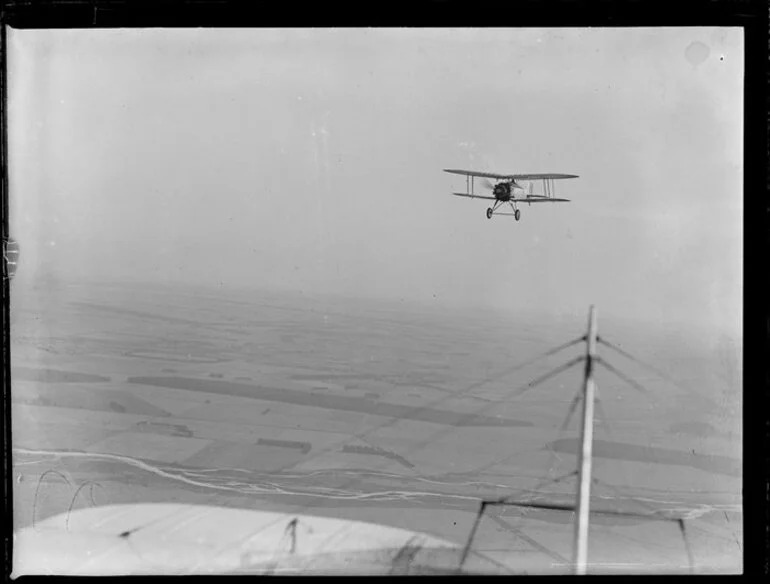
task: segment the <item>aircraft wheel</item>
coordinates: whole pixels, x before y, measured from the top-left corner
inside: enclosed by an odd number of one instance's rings
[[[520,217],[520,210],[516,209],[514,212],[514,216],[516,221],[519,221]]]
[[[491,208],[488,208],[486,211],[486,215],[487,219],[491,219],[492,215],[493,212]]]

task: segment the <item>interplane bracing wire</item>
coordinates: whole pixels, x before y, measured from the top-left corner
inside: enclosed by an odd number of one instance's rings
[[[525,534],[519,529],[502,519],[502,517],[491,515],[490,518],[505,529],[511,532],[517,537],[525,541],[532,547],[558,561],[566,563],[566,559]],[[488,506],[497,505],[496,501],[482,501],[469,537],[463,550],[458,567],[459,571],[463,567],[471,548],[474,536],[483,517],[484,512]]]
[[[671,521],[677,523],[680,529],[688,559],[689,570],[692,574],[694,570],[694,562],[686,533],[684,519],[680,517],[673,518],[660,515],[660,511],[656,509],[649,504],[629,497],[635,502],[646,508],[651,512],[647,515],[622,512],[613,512],[616,514],[621,514],[643,518],[653,519],[663,521]],[[616,492],[622,497],[629,498],[624,494],[615,486],[600,480],[594,477],[593,480],[594,484],[608,487]]]
[[[565,364],[543,376],[521,387],[514,391],[512,397],[517,397],[548,379],[562,372],[583,360],[585,356],[580,356]],[[411,447],[403,452],[402,456],[406,457],[416,452],[446,435],[455,431],[456,426],[449,426],[432,434],[425,440],[417,442]],[[484,406],[466,414],[462,418],[463,421],[472,419],[482,414],[495,407],[499,407],[499,402],[491,402]]]
[[[639,364],[660,376],[675,383],[675,381],[670,379],[667,375],[651,365],[632,355],[618,346],[608,341],[599,335],[597,335],[597,342],[602,344],[614,350],[623,356]]]
[[[473,472],[473,474],[477,474],[490,468],[504,463],[515,457],[519,456],[522,452],[516,452],[500,459],[493,460],[477,468]],[[561,438],[569,423],[570,418],[581,398],[581,392],[577,392],[570,407],[570,410],[561,427],[557,436],[557,440]],[[556,455],[552,448],[548,448],[549,452],[549,457],[546,466],[548,470],[546,472],[550,473],[553,466],[553,459]]]
[[[680,517],[676,518],[661,516],[660,511],[648,503],[637,499],[624,493],[618,487],[592,476],[592,481],[595,485],[607,487],[612,490],[623,499],[629,499],[645,508],[649,511],[649,515],[638,514],[634,514],[634,516],[650,518],[665,521],[673,521],[677,523],[680,529],[688,559],[688,564],[690,573],[694,573],[694,561],[691,552],[687,535],[685,530],[684,519]],[[617,512],[619,514],[626,512]]]
[[[585,340],[584,336],[558,346],[532,358],[505,369],[495,376],[488,377],[471,385],[445,395],[412,409],[412,413],[417,413],[473,391],[486,384],[500,380],[522,368]],[[398,422],[401,418],[392,418],[382,423],[369,428],[348,438],[362,440],[367,436],[377,431],[388,427]],[[412,448],[401,454],[406,456],[444,436],[447,432],[451,432],[455,429],[451,427],[445,431],[439,431],[420,442],[416,444],[416,448]],[[492,402],[467,414],[463,419],[471,419],[499,405],[498,402]],[[311,460],[334,449],[338,445],[334,444],[319,450],[306,460]],[[341,488],[348,486],[354,482],[352,481]],[[293,466],[294,462],[286,465]],[[284,469],[279,467],[279,471]]]
[[[443,396],[419,407],[413,408],[415,412],[431,407],[478,388],[487,383],[498,380],[522,368],[571,346],[586,340],[586,336],[584,336],[554,348],[538,356],[508,368],[496,376],[487,378],[460,390]],[[580,356],[560,367],[532,381],[515,392],[514,396],[519,395],[540,384],[585,359],[584,355]],[[361,439],[374,432],[397,422],[397,417],[369,429],[351,437]],[[480,513],[474,526],[463,556],[463,563],[467,555],[468,551],[480,519],[486,504],[482,502]],[[632,384],[637,390],[640,386],[630,380],[605,363],[600,361],[606,367]],[[468,415],[468,417],[473,417],[498,404],[494,402]],[[575,475],[578,471],[573,471],[561,477],[546,481],[546,484],[550,482],[556,482]],[[435,435],[431,436],[428,441],[418,447],[423,446],[441,437],[446,432],[440,431]],[[313,458],[331,450],[334,446],[315,452]],[[580,393],[573,402],[571,409],[573,412],[580,398]]]
[[[548,556],[557,562],[564,564],[568,563],[568,560],[556,552],[548,548],[533,538],[527,535],[520,529],[503,519],[502,516],[491,514],[489,518],[503,528],[512,533],[517,537],[527,543],[533,548]]]
[[[568,428],[570,420],[575,411],[583,396],[583,392],[580,390],[578,390],[575,395],[571,403],[568,411],[560,430],[561,433]]]
[[[575,511],[575,508],[563,505],[549,505],[537,504],[531,501],[527,503],[514,503],[508,497],[495,501],[482,501],[462,557],[461,566],[465,559],[472,543],[484,512],[489,505],[510,504],[525,507],[534,507],[570,510]],[[575,364],[587,358],[581,356],[556,369],[549,372],[532,381],[528,384],[515,391],[513,395],[517,396],[560,373]],[[649,396],[649,391],[640,384],[627,376],[598,356],[593,356],[595,361],[630,385],[645,396]],[[665,379],[675,384],[668,376],[608,342],[597,335],[597,341],[617,351],[626,357],[644,366]],[[633,516],[662,518],[649,505],[630,497],[634,501],[652,510],[652,514],[644,515],[626,512],[594,511],[597,513],[624,516]],[[583,396],[580,390],[572,400],[569,410],[560,430],[560,434],[566,429],[577,406]],[[605,422],[606,431],[612,441],[614,441],[613,433],[607,417],[601,404],[597,388],[595,401],[598,413]],[[680,526],[687,551],[691,573],[693,569],[692,557],[684,528],[684,519],[675,519]],[[598,480],[594,476],[591,481],[595,484],[610,487],[624,499],[629,497],[613,486]],[[575,475],[577,470],[558,478],[562,480]],[[622,467],[624,478],[629,483],[625,467]],[[586,335],[576,342],[588,340]],[[544,485],[539,485],[533,490],[536,491]],[[574,341],[566,345],[574,344]]]
[[[542,377],[534,380],[523,386],[514,392],[514,396],[519,395],[532,388],[558,373],[585,359],[585,356],[580,356],[561,367],[558,371],[553,371]],[[586,340],[586,336],[583,336],[548,351],[535,358],[521,364],[518,367],[534,362],[539,359],[546,357],[571,346]],[[485,469],[502,463],[517,455],[516,453],[501,460],[494,461],[483,466],[476,470],[477,473]],[[552,460],[554,454],[551,449],[548,468],[550,472]],[[571,408],[573,409],[581,394],[578,392]],[[565,430],[566,422],[561,431]]]
[[[625,381],[635,389],[647,397],[649,397],[649,393],[647,389],[612,366],[601,357],[597,355],[593,358],[596,362],[620,378]],[[605,423],[605,429],[611,441],[615,441],[609,420],[604,411],[599,394],[598,385],[595,385],[596,397],[595,402],[598,414]],[[616,487],[597,478],[593,476],[592,481],[596,484],[608,487],[616,492],[623,498],[629,499],[649,509],[654,511],[651,505],[638,500],[623,493]],[[597,336],[597,342],[600,342],[606,346],[611,346],[629,358],[635,360],[634,357]],[[621,462],[621,471],[626,484],[630,483],[625,467]]]
[[[472,391],[488,383],[497,381],[524,367],[574,345],[585,341],[587,337],[583,336],[558,346],[532,358],[505,369],[497,375],[489,377],[456,391],[444,395],[423,405],[412,408],[412,412],[416,413]],[[369,428],[348,438],[362,440],[372,433],[390,426],[398,422],[400,418],[392,418],[382,423]],[[449,429],[437,432],[407,451],[401,454],[405,457],[409,455],[444,436],[445,434],[454,430],[451,426]],[[467,415],[463,418],[471,419],[498,405],[497,401],[491,403]],[[312,456],[308,457],[306,461],[314,459],[333,450],[339,445],[335,443],[326,448],[317,450]],[[294,512],[299,513],[313,504],[309,502],[298,507]],[[263,526],[262,530],[269,528],[284,519],[280,518]],[[357,480],[353,479],[338,487],[344,489],[354,484]],[[289,463],[285,466],[274,469],[277,473],[296,463]],[[568,366],[575,365],[571,361]]]
[[[604,423],[605,427],[604,430],[608,436],[611,442],[616,442],[616,440],[610,424],[609,417],[605,414],[599,394],[599,389],[598,384],[595,384],[595,402],[596,410],[599,416]],[[629,476],[623,460],[621,460],[620,463],[621,471],[623,478],[625,484],[630,484]]]
[[[546,486],[559,483],[578,474],[576,469],[555,478],[550,478],[543,481],[531,489],[520,489],[516,491],[519,493],[523,493],[527,492],[536,494],[531,500],[535,500],[538,496],[542,496],[539,490]],[[500,499],[503,501],[509,500],[511,496]]]
[[[493,506],[513,506],[528,509],[532,508],[544,510],[569,511],[576,512],[575,505],[556,503],[540,503],[532,501],[516,501],[506,498],[497,500],[484,500],[480,502],[479,510],[465,546],[460,561],[459,567],[462,568],[469,552],[480,522],[486,509]],[[592,510],[592,514],[620,517],[626,517],[643,519],[676,522],[680,527],[688,557],[691,574],[693,569],[693,560],[684,528],[684,521],[680,518],[670,518],[662,517],[656,514],[649,514],[599,509],[601,510]]]
[[[651,504],[640,500],[637,500],[625,493],[616,486],[595,477],[592,477],[592,482],[596,485],[605,487],[615,492],[620,499],[627,500],[629,499],[643,507],[644,507],[649,511],[651,515],[655,515],[659,514],[659,510],[655,509]]]
[[[566,417],[557,435],[557,440],[561,438],[563,433],[568,427],[571,417],[582,397],[582,392],[580,390],[576,392]],[[477,472],[502,463],[517,455],[517,453],[501,460],[495,461],[477,469]],[[553,467],[553,459],[556,455],[553,449],[549,447],[549,455],[547,463],[547,473],[550,473]],[[573,471],[566,476],[576,475],[578,471]]]
[[[669,375],[650,364],[634,356],[598,335],[597,336],[597,342],[615,351],[621,355],[645,368],[675,386],[689,393],[692,391],[683,387]]]
[[[578,470],[574,470],[554,478],[549,478],[542,481],[533,487],[531,488],[526,488],[518,489],[511,495],[510,495],[499,500],[504,501],[508,500],[516,494],[532,493],[533,495],[530,500],[536,500],[546,495],[541,492],[541,488],[551,485],[559,483],[572,477],[577,476]]]
[[[469,551],[474,537],[487,506],[496,502],[483,500],[481,503],[462,555],[459,567],[462,567]],[[558,483],[579,473],[575,470],[553,479],[546,479],[531,489],[518,489],[516,493],[533,493],[537,496],[540,495],[539,490],[548,485]],[[540,552],[547,548],[539,544],[539,546]],[[517,535],[525,539],[521,533],[517,529]],[[506,501],[509,497],[499,500]],[[506,527],[511,528],[513,527],[506,524]],[[554,553],[551,549],[547,552]],[[532,544],[532,540],[528,541]]]
[[[426,404],[413,408],[413,412],[418,412],[474,390],[488,383],[499,380],[524,367],[583,341],[587,338],[583,336],[558,346],[539,355],[504,370],[499,374],[493,377],[488,377],[470,386],[443,396]],[[363,439],[370,434],[398,422],[399,418],[393,418],[350,437],[358,439]],[[429,437],[426,441],[422,441],[402,455],[407,456],[415,451],[440,438],[448,432],[452,432],[453,428],[444,431],[440,431]],[[465,416],[469,419],[479,415],[485,411],[499,405],[493,402]],[[332,450],[336,445],[319,450],[309,459],[313,459]],[[570,367],[584,358],[582,356],[563,366],[560,370]],[[523,389],[525,391],[546,379],[539,379],[531,383]],[[354,479],[339,487],[344,489],[355,483]],[[309,507],[311,502],[300,507],[296,512]],[[281,521],[277,520],[270,525]]]
[[[560,438],[562,434],[567,428],[577,406],[582,399],[582,391],[577,391],[572,401],[569,410],[561,427],[558,436]],[[608,418],[605,414],[598,393],[599,393],[598,386],[595,386],[597,411],[606,424],[606,431],[611,441],[615,440]],[[531,491],[536,492],[543,487],[551,483],[556,483],[578,474],[576,470],[554,479],[548,479],[535,486]],[[626,483],[630,483],[625,467],[621,461],[621,466],[624,477]],[[550,452],[548,469],[551,470],[551,460],[555,454],[551,448]],[[517,492],[526,492],[523,489]],[[497,464],[502,462],[498,460]]]
[[[521,387],[513,393],[513,397],[520,395],[546,380],[564,371],[577,363],[585,360],[585,356],[579,356],[556,370],[554,370],[536,379]],[[568,416],[559,433],[558,437],[560,438],[568,423],[574,409],[581,396],[581,392],[578,392],[570,408]],[[508,457],[492,462],[477,469],[476,472],[502,463],[517,455],[516,453]],[[547,465],[548,469],[546,472],[550,472],[555,454],[551,448]],[[576,341],[579,342],[585,339],[584,337]],[[574,344],[574,341],[568,344]],[[559,348],[565,348],[564,345]]]
[[[503,371],[495,377],[489,377],[461,390],[445,395],[438,399],[413,409],[416,412],[438,404],[478,388],[487,383],[498,380],[528,365],[578,343],[585,341],[588,337],[584,336],[554,348],[536,357],[520,363]],[[514,396],[518,396],[580,362],[585,360],[585,356],[579,356],[558,368],[532,381],[514,392]],[[486,502],[482,501],[478,514],[462,556],[460,567],[464,564],[483,513],[488,504],[495,504],[495,502]],[[594,357],[601,364],[643,393],[648,393],[641,385],[631,380],[599,358]],[[373,432],[391,425],[397,422],[396,417],[352,437],[362,439]],[[407,455],[441,437],[452,429],[436,433],[404,454]],[[467,415],[472,418],[497,405],[495,401]],[[582,394],[578,393],[571,406],[571,411],[565,421],[566,426]],[[548,480],[546,484],[560,481],[575,475],[578,471],[573,471],[561,477]],[[521,506],[548,508],[559,508],[570,509],[565,506],[551,506],[531,504]],[[330,450],[333,446],[314,453],[314,458]],[[627,513],[616,512],[608,514],[623,515],[630,515]],[[353,480],[343,487],[351,485]],[[608,342],[602,340],[603,345]],[[605,514],[609,512],[598,512]]]
[[[572,360],[566,364],[541,376],[514,392],[513,397],[518,396],[576,364],[586,359],[583,355]],[[484,512],[488,505],[500,504],[504,502],[508,504],[516,504],[511,502],[508,497],[498,502],[490,501],[482,501],[462,556],[460,567],[464,563]],[[636,390],[646,396],[650,393],[640,384],[631,379],[598,356],[593,357],[601,365],[625,381]],[[671,381],[669,377],[634,357],[597,336],[597,341],[616,350],[628,358],[646,367],[667,380]],[[561,430],[565,430],[583,394],[579,391],[571,403],[569,411]],[[661,519],[653,509],[653,515],[646,515],[626,512],[596,511],[596,513],[623,516],[634,516],[647,518],[654,517]],[[531,502],[523,504],[517,506],[570,510],[575,511],[574,507],[553,505],[536,504]],[[585,341],[587,337],[585,336],[558,347],[548,352],[542,356],[549,355],[574,344]],[[687,539],[684,537],[685,544],[692,573],[693,562]],[[578,471],[573,471],[555,480],[550,480],[545,482],[557,482],[566,478],[576,475]],[[620,493],[619,489],[593,477],[592,482],[607,486]],[[606,418],[598,396],[596,400],[601,417]],[[684,536],[684,522],[681,518],[677,520]],[[606,420],[608,433],[613,441],[612,433],[608,420]],[[652,507],[631,497],[631,499],[645,507]],[[520,367],[536,360],[532,360],[526,363],[520,364]],[[624,467],[623,473],[627,481],[627,476]],[[621,494],[625,498],[629,497],[625,494]]]
[[[543,375],[514,391],[511,397],[517,397],[529,390],[539,385],[545,381],[565,371],[571,367],[585,360],[585,356],[580,355],[559,367]]]
[[[557,440],[560,440],[564,432],[568,427],[571,417],[582,398],[582,391],[578,390],[576,393],[571,403],[567,414],[561,426],[557,435]],[[553,448],[548,448],[549,452],[547,468],[549,469],[545,472],[550,473],[553,467],[553,459],[557,456]],[[577,471],[572,471],[569,475],[577,475]]]
[[[572,340],[547,351],[533,358],[523,362],[517,365],[517,368],[520,368],[524,366],[535,362],[541,359],[552,355],[563,350],[579,343],[585,342],[586,336],[584,335],[580,337]]]
[[[683,518],[670,518],[660,516],[654,509],[652,513],[640,513],[625,511],[618,511],[606,509],[592,510],[593,514],[620,517],[626,517],[662,521],[670,521],[678,524],[683,537],[685,548],[687,553],[690,570],[692,573],[694,564],[685,529]],[[513,501],[507,498],[494,501],[483,501],[481,507],[480,512],[491,506],[513,506],[525,508],[534,508],[546,510],[575,511],[575,505],[556,503],[540,503],[532,501]],[[470,539],[466,547],[470,547],[471,540]],[[595,484],[601,481],[594,479]]]
[[[516,397],[582,361],[585,361],[586,357],[581,355],[573,359],[567,363],[543,375],[514,391],[512,397]],[[639,384],[629,379],[620,372],[597,356],[593,358],[611,371],[628,382],[636,389],[646,394],[647,390]],[[461,563],[461,567],[468,552],[482,515],[487,506],[483,503],[480,507],[466,546]],[[561,428],[560,433],[566,429],[573,414],[582,397],[582,391],[578,391],[572,401],[564,422]],[[587,340],[587,336],[583,336],[546,352],[543,356],[555,353],[570,346]],[[536,491],[549,483],[554,483],[576,475],[578,471],[573,471],[554,480],[548,480],[532,489]],[[600,404],[601,416],[605,417]],[[611,431],[608,425],[608,433]]]
[[[694,569],[694,561],[691,552],[687,535],[685,530],[684,519],[680,517],[673,518],[669,517],[661,516],[660,511],[648,503],[631,497],[624,493],[614,485],[600,480],[594,477],[593,480],[594,484],[606,487],[616,492],[621,498],[630,499],[641,506],[649,510],[650,513],[649,517],[666,521],[673,521],[677,523],[680,529],[688,558],[691,574]]]
[[[645,395],[649,395],[649,391],[637,382],[631,379],[627,376],[605,361],[600,357],[596,355],[595,361],[617,376],[625,381],[635,389],[641,393]]]

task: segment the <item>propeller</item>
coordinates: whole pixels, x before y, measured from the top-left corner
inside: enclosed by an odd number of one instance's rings
[[[482,185],[489,190],[493,190],[495,185],[487,178],[483,178]]]

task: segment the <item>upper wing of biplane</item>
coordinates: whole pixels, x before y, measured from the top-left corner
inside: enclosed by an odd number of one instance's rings
[[[453,169],[444,169],[444,172],[468,176],[477,177],[493,178],[501,180],[539,180],[548,179],[552,180],[561,179],[578,178],[578,175],[554,173],[520,174],[501,174]]]
[[[450,173],[468,176],[476,177],[480,177],[500,179],[508,179],[512,176],[492,173],[472,171],[452,169],[444,169],[445,172]]]

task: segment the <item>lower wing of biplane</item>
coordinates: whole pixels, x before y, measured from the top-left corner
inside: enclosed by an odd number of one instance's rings
[[[426,534],[373,523],[316,516],[224,507],[167,503],[144,503],[140,504],[120,504],[70,510],[19,530],[14,535],[13,575],[115,576],[148,575],[335,575],[401,574],[405,575],[482,574],[500,575],[511,572],[505,566],[479,552],[472,552],[469,563],[464,561],[463,548],[456,543]]]
[[[514,216],[517,222],[520,218],[520,211],[517,206],[518,203],[569,202],[569,199],[555,197],[555,180],[577,178],[577,175],[554,173],[524,174],[513,174],[505,175],[493,173],[451,169],[445,169],[445,172],[466,176],[466,193],[453,192],[452,195],[470,198],[485,199],[495,201],[492,207],[486,209],[486,215],[489,220],[493,214]],[[474,182],[474,178],[484,178],[485,182],[481,184],[490,194],[476,194]],[[543,187],[543,194],[533,194],[533,184],[537,181],[542,181]],[[507,203],[511,206],[513,213],[496,212],[499,207]],[[498,180],[496,184],[490,183],[489,178]],[[526,187],[521,183],[529,183]]]

